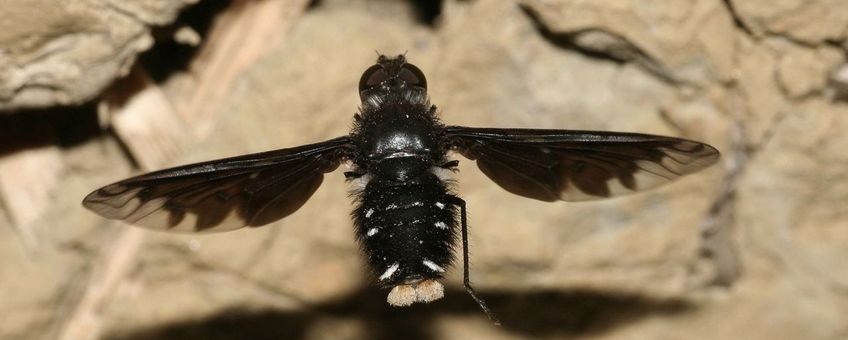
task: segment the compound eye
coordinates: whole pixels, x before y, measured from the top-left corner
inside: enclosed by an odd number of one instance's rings
[[[389,79],[389,77],[387,73],[382,66],[383,65],[376,64],[367,69],[363,74],[360,80],[359,85],[359,89],[360,93],[368,89],[381,85],[385,81]]]
[[[413,86],[417,86],[425,89],[427,88],[426,79],[423,73],[420,69],[415,66],[411,64],[404,64],[399,72],[398,77],[399,78],[409,85]]]

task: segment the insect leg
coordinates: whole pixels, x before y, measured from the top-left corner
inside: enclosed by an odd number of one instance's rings
[[[483,299],[478,296],[470,283],[469,266],[468,236],[467,229],[466,203],[463,199],[456,196],[450,195],[449,198],[451,203],[460,207],[461,223],[461,233],[463,252],[463,283],[466,290],[469,294],[479,305],[490,320],[496,325],[500,325],[500,321],[497,320]]]

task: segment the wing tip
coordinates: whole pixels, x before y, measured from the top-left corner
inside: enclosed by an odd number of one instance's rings
[[[693,143],[698,143],[699,147],[703,149],[696,156],[696,157],[690,166],[683,167],[684,174],[689,174],[705,169],[714,165],[720,160],[721,156],[720,152],[717,148],[705,143],[695,142]]]

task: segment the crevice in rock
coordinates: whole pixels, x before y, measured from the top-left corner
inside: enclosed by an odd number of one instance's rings
[[[52,144],[61,147],[70,147],[81,143],[92,137],[97,136],[102,132],[98,124],[96,102],[89,102],[83,105],[75,106],[58,107],[47,109],[36,109],[18,110],[11,114],[0,115],[0,156],[11,153],[31,148],[35,148]]]
[[[688,85],[685,81],[679,79],[658,60],[624,37],[616,33],[599,28],[589,28],[567,32],[554,32],[547,27],[539,15],[532,7],[525,5],[519,5],[521,10],[525,13],[541,36],[552,44],[563,49],[576,52],[590,58],[620,64],[633,63],[665,83],[675,86]],[[603,42],[604,47],[594,48],[586,41]]]
[[[723,2],[728,11],[731,16],[736,27],[748,35],[752,37],[756,37],[756,35],[750,27],[744,21],[735,9],[734,5],[731,0],[723,0]]]
[[[408,10],[412,17],[419,23],[427,26],[433,28],[437,25],[443,9],[443,0],[406,0],[406,4],[399,4],[404,6],[404,10]],[[323,0],[310,0],[305,9],[307,11],[319,9],[326,4]],[[382,2],[394,5],[398,5],[399,0],[370,0],[369,7],[380,7]],[[359,2],[367,2],[363,0]],[[335,1],[340,3],[342,1]]]
[[[132,151],[130,147],[126,142],[117,132],[112,126],[107,127],[107,132],[111,139],[115,141],[121,154],[125,160],[129,163],[130,167],[134,169],[142,169],[141,161]]]
[[[308,11],[313,10],[318,8],[322,5],[323,1],[324,0],[309,0],[305,8],[305,11]]]
[[[731,139],[732,145],[729,153],[724,153],[728,167],[722,180],[722,189],[711,205],[700,227],[701,235],[700,256],[710,261],[715,269],[715,275],[705,285],[710,286],[730,287],[741,275],[742,270],[737,251],[733,239],[732,230],[735,224],[735,210],[737,186],[748,160],[749,151],[745,144],[745,130],[744,123],[740,120],[735,120]]]
[[[803,40],[784,33],[775,32],[765,29],[760,32],[758,32],[751,28],[736,10],[733,4],[733,0],[722,0],[733,20],[734,24],[737,28],[748,36],[755,40],[761,40],[768,38],[781,39],[802,47],[812,48],[816,48],[824,44],[829,44],[828,39],[820,43]]]
[[[753,144],[748,143],[747,130],[744,120],[735,118],[730,151],[723,154],[726,160],[728,167],[722,182],[722,189],[712,204],[701,225],[702,241],[700,249],[700,256],[710,261],[716,270],[716,274],[705,285],[725,287],[731,286],[742,274],[743,270],[739,261],[737,248],[734,242],[732,231],[736,223],[736,212],[735,208],[738,185],[744,175],[751,160],[761,152],[773,138],[777,129],[786,116],[786,112],[780,112],[774,117],[760,140]],[[737,103],[734,107],[736,112],[742,112],[741,104]]]
[[[831,39],[833,38],[826,39],[822,42],[822,46],[823,45],[838,49],[843,51],[843,53],[848,53],[848,45],[846,45],[848,37],[847,35],[845,39]]]
[[[192,6],[186,7],[180,14],[174,22],[166,26],[153,28],[151,33],[155,41],[154,47],[139,55],[138,61],[157,83],[164,81],[174,73],[186,71],[192,59],[206,40],[206,36],[218,14],[230,7],[231,0],[223,1],[202,1]]]
[[[750,156],[747,158],[752,158],[761,152],[762,152],[769,143],[774,137],[779,127],[783,121],[789,114],[788,112],[782,111],[775,114],[768,126],[765,130],[760,140],[755,143],[746,146],[748,152]]]
[[[763,34],[766,38],[781,39],[786,41],[792,44],[802,47],[815,49],[820,47],[827,44],[822,42],[813,42],[800,39],[792,36],[788,34],[780,33],[769,31],[765,31]]]
[[[668,126],[674,130],[681,135],[687,135],[687,131],[679,124],[674,120],[670,113],[668,109],[663,107],[658,109],[658,113],[661,120]]]
[[[843,104],[848,103],[848,61],[848,50],[842,49],[843,57],[843,63],[832,70],[828,76],[827,87],[825,90],[830,96],[831,101],[836,104]],[[840,48],[841,44],[837,46],[830,45],[833,47]]]
[[[417,13],[418,20],[426,25],[431,27],[435,26],[441,14],[443,6],[443,0],[410,0]]]
[[[103,3],[105,7],[114,12],[120,15],[124,16],[133,20],[137,22],[142,25],[147,25],[151,24],[144,20],[135,13],[127,10],[116,4],[111,1],[104,1]]]
[[[588,57],[617,64],[625,64],[628,60],[620,55],[605,53],[601,51],[585,49],[575,43],[575,36],[579,33],[564,33],[554,32],[549,29],[544,24],[539,16],[531,7],[524,5],[520,5],[521,10],[528,16],[534,26],[544,38],[553,44],[564,49],[571,50],[582,54]]]

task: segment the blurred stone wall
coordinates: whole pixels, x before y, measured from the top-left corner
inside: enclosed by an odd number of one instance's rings
[[[207,15],[231,34],[187,34],[201,40],[197,61],[187,68],[172,67],[167,59],[148,58],[168,47],[155,32],[180,32],[179,9],[193,1],[124,2],[101,0],[55,2],[12,0],[1,9],[0,65],[0,135],[0,212],[0,337],[7,339],[97,337],[120,339],[177,338],[330,338],[509,339],[516,338],[657,339],[840,339],[848,337],[848,239],[848,71],[848,2],[836,0],[799,1],[674,0],[670,1],[483,0],[428,2],[344,0],[305,2],[235,0],[230,8]],[[448,125],[614,130],[679,136],[709,143],[722,151],[721,164],[651,192],[597,202],[545,203],[510,195],[483,176],[470,160],[460,159],[459,189],[469,206],[473,282],[505,325],[493,327],[461,287],[461,264],[449,272],[445,299],[429,305],[395,310],[366,275],[348,217],[351,206],[341,173],[330,174],[310,201],[294,215],[268,227],[209,235],[176,235],[143,231],[103,220],[78,205],[88,191],[137,172],[136,168],[154,168],[314,142],[346,134],[358,104],[357,83],[362,71],[375,61],[375,52],[404,54],[427,74],[431,97]],[[271,20],[249,7],[261,3],[292,14]],[[264,47],[242,68],[226,68],[256,46]],[[134,100],[175,111],[175,116],[160,116],[165,109],[132,110]],[[95,131],[63,144],[67,131]],[[207,93],[192,104],[186,93]],[[253,44],[253,32],[271,32]],[[145,149],[168,149],[148,158]],[[254,15],[237,26],[239,15]],[[80,107],[41,108],[83,103]],[[127,97],[115,105],[116,92]]]
[[[145,0],[141,1],[81,0],[54,1],[46,0],[5,0],[2,5],[3,19],[0,23],[0,111],[21,108],[41,108],[62,105],[81,104],[94,98],[116,78],[126,75],[137,54],[151,47],[154,41],[149,31],[151,25],[162,25],[173,21],[182,7],[198,0]]]

